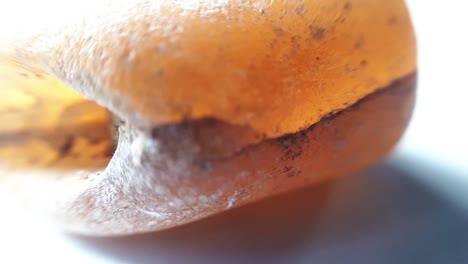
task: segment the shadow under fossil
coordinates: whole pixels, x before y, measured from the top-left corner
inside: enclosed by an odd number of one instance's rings
[[[229,211],[201,221],[161,232],[127,237],[107,238],[69,237],[74,243],[124,263],[465,263],[468,259],[468,216],[467,212],[451,203],[438,193],[419,181],[405,166],[423,166],[409,163],[404,166],[397,160],[391,160],[356,175],[337,179],[291,193],[275,197]]]

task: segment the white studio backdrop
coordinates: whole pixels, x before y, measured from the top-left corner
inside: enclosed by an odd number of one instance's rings
[[[199,238],[192,238],[199,234],[192,228],[187,228],[186,237],[173,238],[177,232],[166,234],[161,238],[158,234],[122,241],[114,245],[116,250],[95,249],[93,245],[101,243],[82,243],[56,231],[53,227],[29,218],[10,208],[1,207],[0,226],[0,263],[198,263],[386,263],[399,254],[409,258],[402,258],[392,263],[468,263],[468,255],[461,252],[468,252],[468,236],[460,236],[467,234],[468,220],[460,213],[449,214],[432,199],[423,200],[428,194],[417,189],[406,190],[411,184],[401,177],[390,175],[381,186],[387,186],[388,194],[382,189],[382,196],[369,196],[382,200],[396,201],[381,214],[397,214],[396,218],[388,217],[380,222],[398,219],[398,225],[389,224],[373,229],[365,229],[353,237],[327,236],[326,243],[319,239],[323,234],[319,230],[305,232],[300,242],[279,257],[273,259],[268,256],[279,254],[282,248],[267,248],[253,252],[243,249],[237,249],[242,243],[230,245],[228,250],[218,252],[216,247],[224,243],[223,238],[214,238],[223,235],[224,231],[206,229]],[[446,207],[467,208],[468,198],[468,150],[468,0],[408,0],[417,32],[419,48],[419,87],[417,104],[412,122],[405,136],[390,161],[391,166],[405,166],[421,184],[451,202]],[[352,197],[359,196],[355,189],[340,186],[350,184],[350,180],[344,180],[330,198],[329,209],[321,215],[322,226],[336,218],[337,204],[341,204],[340,191],[350,191]],[[31,17],[41,17],[33,7],[49,1],[22,1],[15,1],[17,7],[31,13]],[[14,27],[6,22],[16,14],[4,10],[0,12],[0,29],[9,34],[14,32]],[[407,230],[414,237],[429,241],[432,234],[443,243],[434,248],[422,240],[406,246],[405,241],[413,241],[401,233]],[[405,214],[426,206],[428,211],[422,211],[422,216],[415,215],[405,219]],[[409,197],[407,203],[421,199],[414,207],[408,207],[405,201],[397,200],[398,196]],[[180,249],[163,246],[166,240],[176,241],[175,246],[180,245]],[[396,248],[397,243],[414,251],[404,255],[405,250]],[[282,237],[266,233],[262,235],[272,240]],[[360,179],[368,184],[373,179],[358,176],[356,182]],[[190,248],[197,248],[199,254],[191,255]],[[434,173],[433,165],[440,169],[444,174]],[[437,259],[446,254],[454,259]],[[418,261],[407,257],[417,253]],[[450,232],[440,226],[449,226],[454,229]],[[369,187],[379,190],[379,182]],[[359,218],[351,213],[348,221]],[[225,223],[228,229],[238,223]],[[369,206],[369,210],[382,204],[376,203]],[[445,225],[447,219],[459,219]],[[451,248],[443,251],[443,244]],[[5,0],[0,0],[0,6],[5,5]],[[430,218],[426,213],[434,211]],[[450,244],[454,239],[458,246]],[[342,261],[337,260],[340,255],[344,257]],[[214,221],[214,226],[223,224]],[[456,232],[462,234],[455,239]],[[425,262],[424,253],[429,257]],[[426,222],[428,217],[434,222]],[[410,208],[405,211],[397,208]],[[379,259],[379,254],[386,257]],[[207,245],[204,249],[200,244]]]

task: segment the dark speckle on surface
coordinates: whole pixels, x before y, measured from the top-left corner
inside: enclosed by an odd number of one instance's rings
[[[66,156],[71,150],[73,148],[74,142],[74,138],[75,137],[71,136],[67,138],[62,146],[60,147],[59,156],[62,157]]]
[[[284,160],[294,160],[302,155],[304,143],[308,140],[307,136],[304,130],[299,133],[283,136],[283,137],[279,139],[279,144],[283,151],[283,155],[281,159]]]
[[[282,171],[286,176],[287,178],[291,178],[299,176],[302,172],[302,170],[296,167],[289,166],[285,166]]]
[[[273,48],[277,45],[278,42],[276,38],[274,38],[270,43],[270,47]]]
[[[325,29],[321,27],[315,27],[314,25],[310,25],[309,28],[311,36],[314,40],[319,41],[323,39],[325,37],[326,33],[326,29]]]
[[[277,36],[283,36],[287,33],[280,27],[275,27],[274,26],[273,31]]]
[[[351,10],[352,7],[350,2],[346,2],[343,8],[343,9],[347,11]]]
[[[291,37],[291,50],[289,56],[292,57],[296,56],[301,47],[300,40],[301,40],[301,36],[296,35]]]
[[[196,162],[201,170],[202,172],[207,173],[211,172],[213,166],[213,162],[211,161],[199,161],[201,162]]]
[[[300,16],[304,15],[306,10],[305,11],[305,7],[303,3],[302,5],[298,6],[295,11],[298,16]]]
[[[45,77],[41,74],[37,73],[35,73],[35,77],[39,79],[43,79]]]
[[[392,17],[389,17],[387,21],[388,25],[392,25],[391,26],[396,24],[397,22],[397,18],[394,16],[390,16]]]
[[[297,35],[293,36],[291,38],[292,43],[293,42],[298,42],[301,38],[301,36]]]
[[[357,41],[355,43],[353,48],[356,50],[358,50],[362,48],[364,46],[365,42],[364,38],[362,36],[360,37],[359,37]]]
[[[21,72],[20,74],[19,72],[20,77],[21,75],[22,77],[27,79],[28,77],[29,79],[29,75],[26,73]]]

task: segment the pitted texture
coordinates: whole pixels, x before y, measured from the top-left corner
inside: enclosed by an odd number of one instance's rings
[[[26,161],[15,167],[0,165],[0,188],[3,201],[22,202],[26,207],[50,216],[68,231],[92,235],[118,235],[159,230],[187,223],[262,198],[302,187],[329,178],[347,174],[376,162],[390,150],[402,134],[410,117],[414,101],[415,73],[415,40],[404,1],[364,0],[254,0],[250,1],[152,0],[104,0],[56,4],[62,18],[40,26],[32,25],[23,36],[9,43],[8,49],[14,46],[16,62],[29,69],[27,76],[7,74],[17,88],[16,93],[25,105],[30,104],[30,94],[21,94],[38,83],[32,97],[44,98],[41,88],[51,94],[45,98],[54,99],[54,89],[62,86],[58,80],[105,107],[123,121],[119,128],[119,143],[111,160],[108,154],[111,131],[105,110],[74,95],[69,98],[57,90],[62,105],[42,104],[39,108],[50,114],[44,117],[25,108],[23,126],[5,125],[17,135],[15,128],[31,131],[29,140],[1,141],[14,144],[11,149],[0,147],[0,157],[12,157],[11,153],[20,153]],[[6,113],[20,113],[4,99]],[[86,113],[81,118],[74,107],[67,111],[70,102]]]
[[[319,0],[273,1],[178,1],[138,0],[133,1],[99,1],[88,8],[82,8],[78,16],[71,7],[71,18],[64,24],[51,24],[46,31],[16,42],[19,60],[23,63],[46,71],[86,96],[109,108],[121,118],[141,127],[173,123],[189,119],[215,118],[236,125],[247,126],[269,138],[299,131],[313,124],[326,115],[340,110],[393,81],[415,71],[414,37],[404,1]]]

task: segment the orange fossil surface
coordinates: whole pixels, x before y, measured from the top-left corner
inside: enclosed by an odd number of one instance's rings
[[[0,126],[0,193],[11,201],[50,217],[68,231],[92,235],[119,235],[159,230],[187,223],[253,201],[306,186],[329,178],[350,174],[380,160],[391,150],[405,130],[412,113],[416,83],[416,57],[414,33],[404,1],[363,0],[225,1],[138,1],[100,1],[73,14],[74,8],[63,6],[63,22],[35,28],[11,41],[0,59]]]

